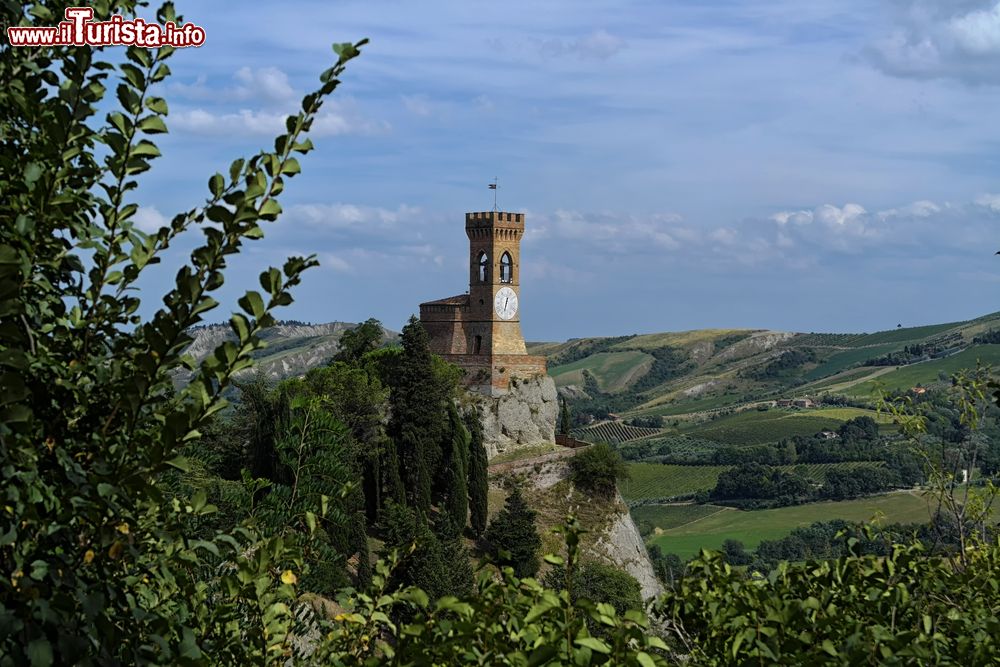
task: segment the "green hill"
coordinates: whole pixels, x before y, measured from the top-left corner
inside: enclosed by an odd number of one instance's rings
[[[935,383],[962,368],[974,367],[977,359],[990,363],[1000,362],[1000,345],[974,344],[975,337],[1000,327],[1000,312],[968,321],[905,327],[871,333],[800,333],[742,329],[715,329],[635,335],[616,338],[584,338],[558,343],[531,343],[528,351],[548,357],[549,371],[571,406],[602,419],[608,412],[624,417],[664,416],[670,419],[701,418],[722,411],[784,398],[817,397],[831,393],[857,397],[867,397],[878,383],[893,390]]]

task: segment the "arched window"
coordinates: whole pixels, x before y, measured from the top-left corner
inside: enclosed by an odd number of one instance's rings
[[[500,273],[500,278],[501,282],[506,283],[512,282],[512,259],[508,252],[504,252],[501,258]]]
[[[488,257],[486,253],[481,251],[478,257],[478,273],[480,282],[487,282],[488,276]]]
[[[474,347],[473,354],[477,355],[481,354],[482,340],[482,336],[477,334],[474,338]]]

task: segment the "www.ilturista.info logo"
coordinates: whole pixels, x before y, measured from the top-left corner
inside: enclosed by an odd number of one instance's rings
[[[126,19],[116,14],[106,21],[93,21],[94,9],[89,7],[70,7],[65,10],[65,20],[54,27],[24,26],[7,27],[7,35],[11,46],[95,46],[118,45],[154,48],[169,46],[177,48],[201,46],[205,42],[206,34],[203,28],[191,23],[179,26],[172,22],[161,25],[147,22],[140,18]]]

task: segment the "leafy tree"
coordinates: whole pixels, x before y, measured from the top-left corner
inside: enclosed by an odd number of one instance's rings
[[[485,533],[484,538],[490,552],[498,563],[511,566],[515,574],[520,577],[534,576],[540,566],[538,552],[541,546],[541,541],[535,522],[537,513],[528,506],[523,497],[520,487],[515,486],[506,500],[503,508],[493,519]]]
[[[586,448],[578,452],[570,461],[570,478],[574,484],[581,488],[586,489],[600,496],[609,497],[615,495],[617,482],[628,478],[628,470],[617,451],[606,443],[600,443]]]
[[[469,480],[468,487],[470,510],[470,523],[473,534],[477,537],[482,536],[487,527],[488,509],[488,463],[487,454],[483,441],[482,425],[478,413],[474,409],[466,414],[466,425],[470,433],[469,446]]]
[[[348,445],[350,462],[361,479],[368,520],[374,524],[386,494],[384,475],[389,444],[384,423],[387,418],[389,392],[371,367],[342,362],[335,362],[328,366],[312,369],[302,378],[286,380],[279,388],[284,395],[316,397],[321,407],[349,427],[352,436]]]
[[[195,540],[188,537],[212,510],[204,492],[168,500],[157,482],[170,469],[188,469],[180,449],[196,441],[208,419],[226,406],[221,396],[236,372],[249,367],[275,309],[287,304],[304,271],[316,264],[314,258],[293,258],[259,276],[263,292],[247,291],[229,322],[235,336],[198,365],[182,354],[192,339],[189,331],[217,304],[212,295],[223,285],[227,261],[280,215],[279,195],[300,168],[294,154],[312,150],[305,136],[327,96],[337,87],[346,62],[358,54],[359,45],[337,45],[338,62],[321,76],[320,88],[306,96],[273,147],[208,178],[208,198],[149,235],[134,224],[138,207],[131,194],[160,152],[152,139],[166,131],[167,103],[150,89],[168,78],[171,48],[106,50],[62,46],[0,50],[0,280],[0,453],[4,509],[0,514],[0,655],[12,664],[125,663],[249,664],[263,662],[290,650],[291,602],[303,558],[281,535],[262,537],[249,526]],[[151,318],[141,317],[137,285],[144,272],[196,225],[205,233]],[[7,3],[0,10],[1,24],[50,26],[62,16],[64,3],[40,2],[28,7]],[[98,14],[135,15],[136,1],[98,3]],[[194,373],[188,385],[175,392],[171,375],[185,366]],[[161,23],[179,19],[168,2],[155,14]],[[115,99],[105,99],[108,84],[116,87]]]
[[[739,566],[746,565],[750,562],[750,556],[745,550],[744,545],[741,541],[733,539],[725,539],[722,550],[725,561],[731,565]]]
[[[382,340],[383,334],[383,328],[381,322],[373,317],[358,326],[343,333],[339,342],[339,349],[333,360],[337,362],[355,363],[359,361],[368,353],[378,348]]]

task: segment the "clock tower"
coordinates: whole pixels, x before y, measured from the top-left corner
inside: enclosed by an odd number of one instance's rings
[[[528,355],[520,327],[521,308],[520,293],[520,241],[524,232],[524,214],[495,211],[466,213],[465,229],[469,242],[469,291],[465,294],[420,304],[420,319],[429,334],[431,351],[460,366],[465,372],[465,382],[469,387],[490,395],[500,395],[506,392],[512,380],[546,375],[545,357]]]

